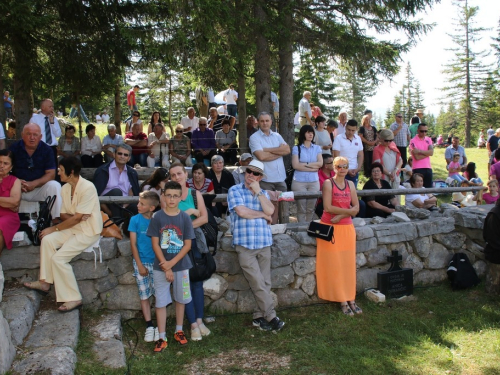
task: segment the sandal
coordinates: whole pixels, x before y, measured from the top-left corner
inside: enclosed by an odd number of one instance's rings
[[[44,296],[48,294],[50,289],[50,284],[48,290],[43,289],[43,284],[39,281],[36,281],[32,282],[27,282],[23,284],[25,288],[36,291],[38,293]]]
[[[362,309],[358,306],[357,305],[355,301],[351,302],[349,302],[349,305],[352,311],[356,314],[362,314]]]
[[[58,308],[58,311],[65,313],[69,312],[75,309],[79,309],[83,306],[82,301],[74,301],[70,302],[66,302]]]
[[[350,307],[349,308],[348,304],[341,304],[341,310],[343,313],[344,314],[350,316],[354,316],[354,314]]]

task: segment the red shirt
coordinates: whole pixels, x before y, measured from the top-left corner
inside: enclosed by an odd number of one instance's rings
[[[333,181],[332,192],[332,199],[331,204],[332,206],[346,209],[351,208],[351,194],[349,185],[347,180],[345,180],[345,186],[343,190],[339,189],[337,185]],[[328,213],[325,209],[322,216],[320,220],[324,223],[331,223],[331,219],[336,215]],[[349,215],[349,217],[341,219],[336,225],[341,225],[352,224],[352,219]]]
[[[330,173],[330,176],[326,175],[320,168],[318,171],[318,173],[320,186],[320,190],[322,190],[323,185],[324,181],[335,176],[335,172],[333,169]]]
[[[128,106],[135,105],[136,105],[135,93],[134,89],[132,89],[127,92],[127,102]]]
[[[126,133],[125,138],[125,139],[140,140],[147,140],[147,136],[146,134],[141,132],[142,133],[137,134],[137,136],[134,136],[132,132]],[[136,155],[144,153],[148,153],[148,149],[147,146],[141,147],[131,145],[132,149],[132,155]]]

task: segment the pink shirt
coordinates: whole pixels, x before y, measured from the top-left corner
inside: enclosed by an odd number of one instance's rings
[[[417,149],[427,151],[432,144],[433,144],[431,138],[426,136],[422,141],[417,134],[410,142],[410,150]],[[416,158],[413,158],[412,169],[432,168],[431,167],[430,157],[426,157],[418,161]]]
[[[487,204],[491,204],[495,203],[498,199],[500,195],[498,195],[494,197],[489,193],[484,193],[483,195],[483,199],[486,203]]]
[[[124,196],[128,196],[128,193],[131,188],[131,185],[128,177],[126,165],[121,173],[116,165],[115,161],[110,163],[109,172],[109,177],[107,185],[101,195],[102,196],[111,190],[117,188],[121,190]]]
[[[351,194],[349,185],[347,180],[345,180],[345,186],[343,190],[339,189],[337,185],[333,181],[332,192],[332,206],[346,209],[351,208]],[[321,221],[325,223],[331,223],[331,219],[336,215],[328,213],[325,209],[321,218]],[[349,215],[349,217],[341,219],[336,225],[345,225],[352,224],[352,219]]]
[[[459,162],[455,162],[451,161],[449,165],[449,170],[456,169],[461,167]],[[449,176],[459,175],[457,174],[459,174],[458,170],[457,172],[449,172]]]

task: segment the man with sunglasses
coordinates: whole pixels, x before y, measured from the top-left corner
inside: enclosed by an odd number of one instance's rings
[[[356,120],[350,119],[346,124],[344,133],[336,137],[332,148],[333,152],[333,157],[342,156],[349,160],[349,169],[345,178],[353,182],[357,188],[359,176],[359,170],[360,170],[364,160],[363,147],[361,139],[357,134],[358,124]]]
[[[390,126],[390,130],[394,133],[394,141],[397,147],[400,152],[403,163],[402,167],[404,168],[407,163],[407,146],[411,139],[410,131],[408,125],[403,121],[403,117],[402,113],[398,112],[395,116],[395,122]]]
[[[139,196],[139,189],[138,174],[132,167],[126,164],[131,159],[132,149],[129,145],[123,143],[117,146],[113,161],[107,163],[96,169],[93,180],[96,189],[99,196]],[[111,205],[101,204],[101,209],[111,217],[117,218],[123,216],[120,207],[116,204]],[[137,213],[137,205],[131,205],[127,208],[135,214]],[[128,207],[126,205],[122,207]]]
[[[433,154],[433,143],[430,137],[427,136],[428,128],[426,123],[419,123],[417,131],[417,135],[411,139],[409,148],[413,158],[412,167],[412,172],[422,174],[424,178],[424,187],[428,188],[432,188],[433,182],[433,175],[430,158]]]
[[[61,195],[61,185],[55,179],[57,166],[53,157],[53,152],[50,146],[42,141],[42,134],[40,126],[35,123],[29,123],[24,126],[21,136],[23,138],[11,145],[10,148],[14,156],[13,175],[21,180],[22,196],[22,200],[33,202],[38,202],[43,201],[48,197],[56,196],[55,202],[51,211],[52,219],[58,221],[62,204]]]
[[[271,291],[271,246],[273,241],[270,227],[271,217],[274,211],[274,207],[267,192],[261,188],[259,183],[264,176],[264,163],[254,160],[246,167],[245,179],[243,183],[232,186],[228,193],[228,205],[231,215],[231,227],[233,238],[233,245],[238,255],[240,265],[254,295],[257,304],[257,308],[253,315],[252,324],[262,330],[269,331],[278,331],[282,329],[285,323],[276,316]]]
[[[132,129],[133,125],[137,124],[140,125],[140,132],[143,132],[143,126],[142,121],[140,118],[140,112],[136,110],[132,112],[132,114],[130,119],[126,120],[125,133],[133,132],[132,131]]]

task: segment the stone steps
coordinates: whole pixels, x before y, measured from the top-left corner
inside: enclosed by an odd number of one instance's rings
[[[122,341],[122,336],[121,315],[118,313],[109,313],[101,316],[98,323],[94,325],[90,330],[94,340],[93,351],[98,361],[102,363],[106,367],[115,369],[126,367],[126,360],[124,347]]]

